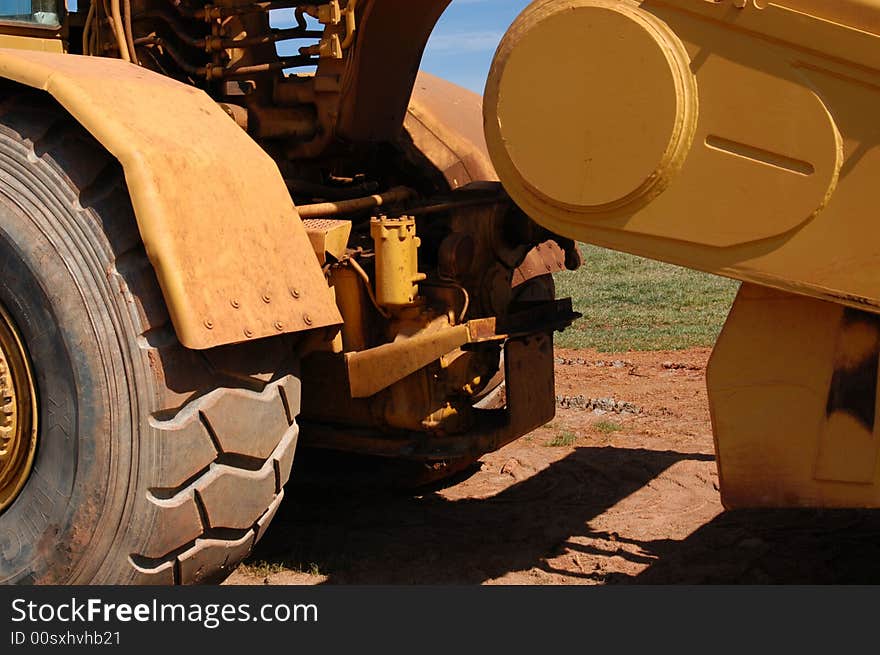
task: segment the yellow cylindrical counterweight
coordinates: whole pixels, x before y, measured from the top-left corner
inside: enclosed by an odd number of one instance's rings
[[[531,213],[535,219],[566,235],[565,220],[578,224],[640,209],[663,192],[680,171],[691,146],[698,117],[696,86],[684,45],[660,19],[630,3],[607,0],[560,0],[534,5],[515,22],[499,50],[486,91],[487,141],[490,153],[509,192],[527,194],[540,209]]]
[[[382,216],[371,218],[371,235],[374,241],[376,260],[375,293],[378,304],[392,311],[413,305],[417,302],[418,294],[417,282],[424,279],[426,275],[418,273],[418,251],[420,241],[416,234],[415,218],[408,216],[392,218]]]

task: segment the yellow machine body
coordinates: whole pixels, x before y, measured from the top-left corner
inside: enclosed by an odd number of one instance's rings
[[[0,48],[6,48],[20,50],[30,50],[57,53],[63,53],[63,42],[58,38],[39,38],[35,37],[6,34],[0,35]]]
[[[14,49],[0,49],[0,76],[48,92],[106,147],[122,164],[144,245],[160,283],[178,338],[186,347],[200,349],[337,324],[342,321],[303,226],[274,161],[202,91],[120,60]]]
[[[880,310],[880,241],[876,237],[876,203],[880,164],[880,2],[865,0],[537,0],[515,21],[499,47],[486,88],[484,112],[487,146],[504,186],[519,205],[538,222],[567,237],[746,281],[712,357],[708,378],[724,500],[726,506],[880,506],[880,473],[875,422],[878,356],[876,315]]]
[[[876,116],[880,107],[880,35],[834,22],[836,17],[872,16],[875,28],[880,22],[880,3],[846,2],[821,3],[682,0],[628,2],[609,0],[553,0],[536,2],[517,20],[501,45],[486,90],[486,132],[490,152],[507,190],[530,215],[561,234],[608,247],[869,310],[880,308],[880,279],[873,270],[880,248],[873,238],[875,181],[880,173]],[[798,11],[801,5],[826,7],[823,16]]]
[[[727,507],[784,506],[827,507],[880,507],[880,477],[877,458],[880,453],[880,427],[876,420],[878,361],[880,357],[880,317],[837,304],[749,284],[744,284],[712,356],[707,373],[723,501]]]

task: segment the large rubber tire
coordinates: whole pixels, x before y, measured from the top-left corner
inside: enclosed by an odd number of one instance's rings
[[[176,339],[138,232],[120,165],[46,94],[21,90],[0,105],[0,303],[9,311],[26,346],[37,387],[39,437],[34,468],[22,492],[0,518],[0,583],[157,584],[216,582],[228,575],[260,539],[283,497],[283,487],[289,476],[298,435],[299,383],[292,338],[282,337],[199,353],[183,348]]]

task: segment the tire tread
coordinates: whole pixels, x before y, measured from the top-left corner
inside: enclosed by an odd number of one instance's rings
[[[234,370],[218,371],[204,354],[182,348],[174,333],[159,285],[140,238],[122,167],[89,133],[44,92],[24,89],[0,100],[0,134],[29,147],[28,159],[45,162],[78,199],[77,218],[106,237],[106,244],[95,242],[95,251],[106,253],[112,263],[107,275],[122,295],[134,329],[129,346],[152,376],[155,387],[147,420],[141,422],[140,453],[152,453],[159,464],[139,473],[138,496],[133,502],[132,521],[150,523],[128,528],[143,535],[134,551],[123,555],[129,566],[115,566],[96,583],[183,584],[218,581],[230,573],[263,535],[280,503],[296,446],[298,401],[292,401],[299,384],[295,370],[265,378]],[[286,346],[276,341],[273,346],[286,356]]]

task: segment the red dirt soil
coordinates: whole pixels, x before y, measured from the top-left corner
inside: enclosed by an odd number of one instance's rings
[[[326,462],[314,473],[308,455],[295,468],[285,504],[247,565],[232,575],[230,584],[377,584],[858,583],[880,583],[880,512],[868,511],[771,510],[724,512],[720,502],[705,384],[708,348],[687,351],[610,354],[587,351],[557,350],[557,394],[560,404],[555,421],[481,460],[479,466],[441,487],[402,494],[377,483],[365,485],[345,466],[328,472]]]

